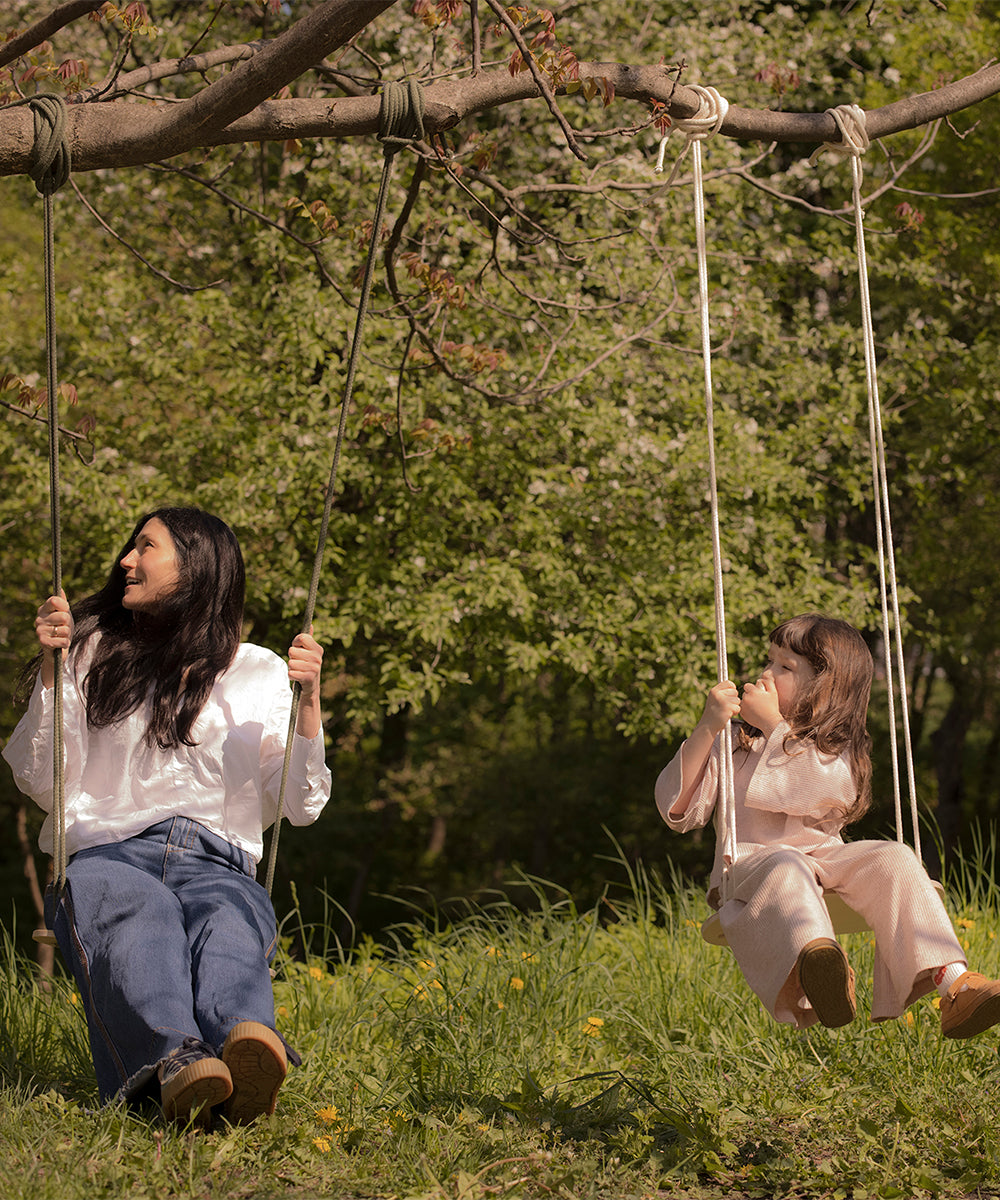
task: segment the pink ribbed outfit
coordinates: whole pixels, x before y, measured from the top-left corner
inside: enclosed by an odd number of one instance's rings
[[[793,973],[799,953],[814,938],[835,936],[823,898],[823,890],[836,891],[868,924],[875,935],[874,987],[871,1017],[875,1021],[898,1017],[911,1002],[933,990],[932,972],[946,964],[966,960],[936,888],[908,845],[889,841],[844,842],[841,836],[844,814],[854,802],[855,792],[847,757],[822,755],[809,742],[790,742],[787,753],[783,744],[790,727],[783,721],[766,740],[758,737],[750,750],[733,753],[737,844],[729,897],[718,911],[727,941],[750,987],[775,1019],[804,1029],[818,1020]],[[684,745],[661,773],[655,787],[656,805],[668,826],[680,834],[705,825],[712,816],[718,799],[720,742],[718,737],[693,797],[684,813],[671,812],[690,781],[684,772]],[[722,838],[718,836],[711,885],[719,887],[724,867]]]

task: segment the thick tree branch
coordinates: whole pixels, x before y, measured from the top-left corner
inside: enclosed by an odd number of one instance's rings
[[[288,33],[188,102],[170,105],[119,100],[109,104],[73,106],[69,113],[74,169],[87,170],[139,165],[168,158],[186,149],[260,141],[369,135],[378,131],[379,97],[345,97],[334,100],[265,100],[224,125],[227,116],[246,107],[249,97],[274,94],[278,87],[316,62],[338,38],[347,37],[347,23],[334,35],[331,20],[324,49],[314,43],[310,54],[296,42],[294,52],[275,61],[270,55]],[[500,67],[462,80],[436,81],[426,87],[425,127],[429,133],[444,132],[477,113],[512,103],[542,98],[536,83],[527,72],[514,77]],[[1000,94],[1000,63],[932,91],[907,98],[868,112],[868,134],[874,139],[923,125]],[[608,80],[617,99],[664,103],[673,117],[689,117],[697,111],[698,94],[677,83],[664,67],[599,62],[580,64],[580,79]],[[826,113],[796,113],[742,108],[731,105],[721,132],[737,140],[816,144],[840,139],[834,119]],[[0,175],[28,174],[32,153],[33,126],[31,113],[23,106],[0,110]],[[312,15],[357,15],[356,26],[363,27],[362,13],[388,8],[394,0],[332,1]]]

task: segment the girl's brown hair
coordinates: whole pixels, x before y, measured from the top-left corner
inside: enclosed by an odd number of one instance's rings
[[[874,668],[871,654],[859,632],[847,622],[814,614],[803,614],[783,622],[770,634],[770,643],[805,658],[815,673],[796,697],[793,711],[781,714],[790,726],[786,740],[812,741],[820,752],[831,754],[847,753],[856,790],[855,804],[847,811],[845,825],[857,821],[869,807],[871,800],[871,738],[865,726]],[[756,731],[744,726],[739,735],[740,746],[748,747]]]

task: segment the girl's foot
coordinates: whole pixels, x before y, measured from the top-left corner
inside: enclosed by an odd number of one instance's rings
[[[246,1021],[239,1023],[230,1030],[220,1055],[231,1074],[233,1087],[232,1094],[224,1110],[224,1114],[230,1122],[238,1124],[250,1123],[260,1115],[271,1114],[275,1111],[278,1092],[287,1072],[287,1057],[283,1043],[276,1033],[267,1026],[257,1022]]]
[[[797,967],[800,985],[821,1023],[828,1028],[842,1027],[853,1020],[856,1014],[854,974],[843,950],[837,941],[827,938],[818,938],[808,943],[799,954]]]
[[[1000,1022],[1000,981],[993,981],[979,973],[967,971],[956,980],[940,1002],[942,1034],[945,1038],[962,1039],[972,1037]]]

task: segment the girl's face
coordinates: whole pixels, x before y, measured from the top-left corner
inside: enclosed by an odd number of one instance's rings
[[[175,544],[165,524],[157,517],[148,520],[136,536],[134,546],[119,562],[126,573],[123,607],[130,610],[153,610],[159,600],[173,591],[179,580],[179,563]]]
[[[816,672],[806,658],[772,642],[769,646],[768,660],[761,677],[771,680],[775,689],[781,714],[785,717],[792,712],[796,698],[804,687],[815,677]]]

